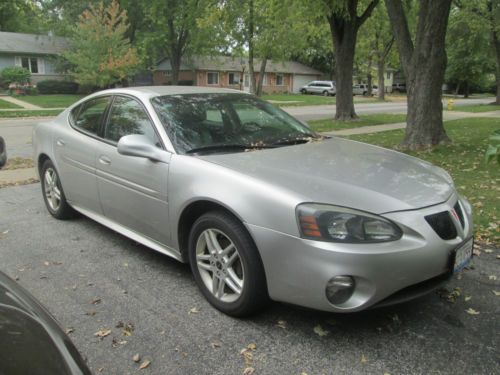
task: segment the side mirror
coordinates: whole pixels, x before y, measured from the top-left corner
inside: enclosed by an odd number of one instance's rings
[[[128,135],[122,137],[119,141],[117,147],[118,153],[129,156],[140,157],[146,158],[151,160],[160,162],[169,163],[170,159],[170,154],[158,148],[148,137],[141,135]]]
[[[0,137],[0,169],[5,165],[7,161],[7,157],[6,144],[4,139],[2,138],[4,137]]]

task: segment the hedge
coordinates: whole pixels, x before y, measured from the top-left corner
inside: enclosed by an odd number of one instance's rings
[[[76,94],[78,90],[78,84],[74,82],[67,81],[49,80],[46,80],[38,82],[37,87],[40,94]]]

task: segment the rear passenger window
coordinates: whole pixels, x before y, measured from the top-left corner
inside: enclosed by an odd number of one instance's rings
[[[82,104],[76,119],[74,119],[74,126],[90,134],[98,135],[99,127],[102,121],[108,104],[110,99],[109,97],[99,97],[101,98],[92,99]]]

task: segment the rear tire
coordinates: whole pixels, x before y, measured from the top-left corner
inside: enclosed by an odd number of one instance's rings
[[[193,225],[189,239],[189,260],[195,280],[200,290],[210,304],[225,314],[236,317],[247,316],[257,312],[265,307],[269,300],[264,269],[257,248],[245,227],[234,216],[222,211],[212,211],[201,216]]]
[[[325,90],[323,93],[323,96],[328,97],[329,95],[328,91]]]
[[[299,92],[302,92],[300,93],[304,95],[307,94],[307,91],[304,89],[303,89]]]
[[[67,203],[64,192],[61,185],[59,176],[51,160],[46,160],[43,164],[40,173],[42,191],[45,204],[50,214],[57,219],[64,220],[74,217],[76,213],[72,207]]]

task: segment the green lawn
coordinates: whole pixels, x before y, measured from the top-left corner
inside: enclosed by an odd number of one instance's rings
[[[475,113],[484,112],[496,111],[500,110],[500,105],[484,104],[477,104],[473,105],[453,106],[453,111],[467,112],[471,112]]]
[[[450,121],[445,123],[446,131],[453,141],[450,145],[439,146],[431,151],[412,152],[408,150],[408,154],[424,159],[447,170],[453,177],[457,188],[460,193],[469,199],[474,208],[474,218],[476,229],[476,239],[493,242],[500,246],[500,165],[493,163],[486,165],[483,160],[485,151],[488,145],[488,136],[496,129],[500,129],[500,119],[480,118],[470,118]],[[352,136],[348,138],[391,148],[396,148],[403,138],[404,130],[396,130],[386,132]]]
[[[0,98],[0,109],[9,109],[22,108],[17,105],[6,101]]]
[[[406,119],[406,114],[381,114],[363,115],[359,116],[359,119],[355,121],[339,121],[331,119],[309,121],[308,123],[313,130],[320,132],[324,132],[328,131],[352,128],[359,127],[392,123],[404,122]]]
[[[21,110],[17,111],[0,111],[0,118],[9,118],[30,117],[54,116],[55,116],[62,112],[62,110]]]
[[[331,105],[336,104],[335,97],[326,97],[319,95],[286,94],[272,94],[268,95],[263,95],[262,98],[264,100],[272,101],[274,105],[282,107],[289,106],[298,106],[321,105]],[[364,103],[369,102],[376,101],[376,98],[371,98],[359,96],[354,97],[354,103]]]
[[[82,95],[37,95],[33,96],[21,96],[16,98],[31,104],[39,106],[43,108],[65,108],[69,106],[77,101],[83,97]]]

